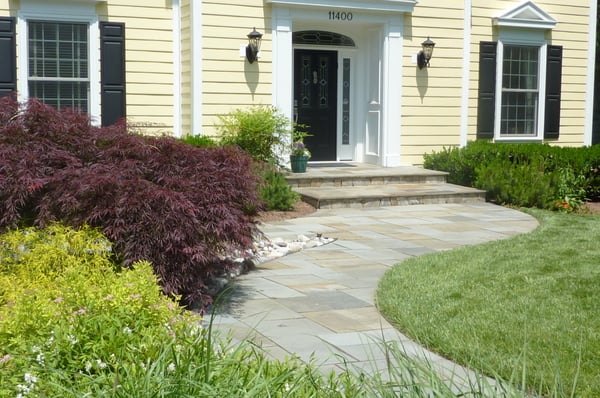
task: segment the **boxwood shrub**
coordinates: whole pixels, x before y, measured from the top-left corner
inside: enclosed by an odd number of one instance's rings
[[[446,148],[439,152],[424,155],[424,168],[450,172],[448,182],[484,189],[488,191],[488,199],[496,202],[524,206],[534,206],[546,208],[559,208],[572,210],[584,200],[600,200],[600,145],[578,148],[553,146],[546,144],[520,144],[494,143],[486,141],[473,141],[463,148]]]

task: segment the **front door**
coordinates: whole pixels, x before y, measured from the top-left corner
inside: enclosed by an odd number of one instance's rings
[[[337,113],[337,51],[302,50],[297,48],[294,52],[294,108],[296,123],[306,126],[305,130],[312,136],[305,138],[304,142],[312,154],[312,161],[336,161]]]

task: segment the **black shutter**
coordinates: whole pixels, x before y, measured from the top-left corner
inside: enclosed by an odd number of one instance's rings
[[[101,99],[102,127],[113,124],[118,120],[126,116],[125,77],[125,27],[124,23],[100,22],[101,46]]]
[[[477,130],[477,138],[486,139],[490,139],[494,137],[495,105],[496,77],[496,54],[497,42],[488,42],[480,41],[479,76],[478,105]]]
[[[11,17],[0,17],[0,97],[8,95],[16,91],[17,86],[16,71],[16,41],[15,18]]]
[[[560,123],[561,93],[562,69],[562,57],[563,47],[548,45],[547,50],[546,94],[545,105],[545,114],[544,139],[557,139],[559,136]]]

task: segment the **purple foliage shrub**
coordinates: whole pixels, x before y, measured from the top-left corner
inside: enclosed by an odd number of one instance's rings
[[[141,258],[151,261],[166,293],[181,295],[185,302],[208,299],[203,293],[207,278],[228,264],[222,258],[232,250],[249,248],[257,231],[250,212],[261,207],[257,192],[258,179],[252,159],[242,151],[232,147],[198,148],[167,137],[151,137],[129,134],[125,123],[103,128],[92,126],[88,117],[69,110],[58,111],[34,99],[20,107],[15,98],[0,98],[0,230],[25,224],[44,226],[53,221],[59,221],[72,226],[87,224],[98,228],[113,242],[116,255],[126,266]]]

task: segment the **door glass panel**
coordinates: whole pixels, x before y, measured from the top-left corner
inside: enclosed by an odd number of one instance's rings
[[[355,42],[349,37],[341,34],[325,31],[309,30],[305,31],[293,32],[293,36],[292,40],[294,44],[326,45],[329,46],[340,46],[355,47]]]
[[[327,57],[320,57],[319,65],[318,80],[317,84],[319,85],[319,107],[322,109],[327,109],[329,104],[328,89],[328,81],[329,65],[329,61]]]
[[[343,69],[342,110],[342,145],[350,145],[350,82],[351,60],[348,58],[343,58]]]
[[[300,98],[301,96],[301,106],[304,108],[309,108],[311,105],[311,87],[312,81],[311,64],[311,60],[310,56],[303,56],[301,65],[302,69],[301,76],[302,76],[301,89]]]

